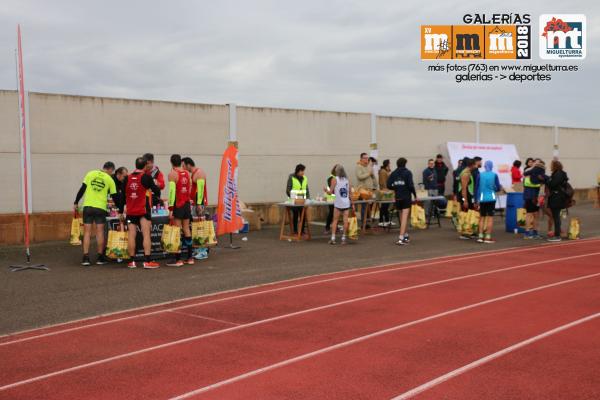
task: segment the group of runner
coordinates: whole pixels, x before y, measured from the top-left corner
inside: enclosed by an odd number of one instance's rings
[[[118,178],[114,176],[115,166],[113,162],[106,162],[101,170],[94,170],[87,173],[75,198],[74,209],[78,213],[80,199],[84,197],[82,218],[84,226],[82,265],[87,266],[91,265],[89,253],[91,234],[94,223],[96,227],[96,237],[98,254],[95,263],[101,265],[108,262],[105,254],[105,225],[108,214],[109,196],[118,209],[120,221],[128,227],[128,268],[137,268],[135,259],[137,230],[142,233],[144,258],[142,266],[146,269],[155,269],[161,265],[151,259],[151,232],[152,210],[154,206],[163,206],[160,194],[165,185],[164,177],[154,162],[154,156],[148,153],[143,156],[137,157],[135,161],[135,170],[128,174],[119,174]],[[183,235],[183,244],[186,249],[185,255],[180,252],[176,253],[173,261],[167,263],[167,266],[179,267],[187,264],[194,265],[192,239],[190,222],[194,214],[202,219],[207,200],[206,185],[206,176],[203,170],[195,166],[194,160],[188,157],[183,158],[178,154],[173,154],[170,158],[172,168],[168,175],[169,193],[168,202],[169,216],[172,224],[181,228]]]
[[[480,172],[482,161],[482,157],[475,157],[473,158],[465,158],[455,172],[455,197],[460,204],[463,211],[474,210],[479,211],[480,215],[478,232],[474,232],[470,236],[461,232],[460,238],[466,240],[474,238],[480,243],[492,244],[496,241],[492,238],[493,220],[497,198],[496,193],[502,190],[498,176],[493,170],[493,161],[487,160],[484,165],[484,172]]]

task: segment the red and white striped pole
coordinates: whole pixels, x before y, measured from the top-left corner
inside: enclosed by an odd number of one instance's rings
[[[27,106],[25,94],[24,73],[22,50],[22,42],[20,25],[17,25],[17,81],[19,105],[20,134],[21,142],[21,160],[22,182],[22,188],[23,208],[25,224],[24,231],[24,240],[26,251],[26,257],[27,265],[23,266],[11,266],[13,272],[27,269],[49,270],[43,265],[30,265],[31,258],[30,247],[30,226],[29,222],[30,206],[30,175],[29,139],[27,133],[27,114],[26,112]]]
[[[25,105],[24,74],[22,51],[22,42],[20,24],[17,27],[17,59],[18,81],[19,111],[21,144],[22,178],[23,176],[22,185],[23,209],[25,216],[25,242],[27,261],[30,262],[30,249],[29,214],[29,180],[28,157],[26,116]]]

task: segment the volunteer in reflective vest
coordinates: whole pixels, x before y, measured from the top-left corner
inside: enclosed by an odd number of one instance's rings
[[[295,168],[295,172],[289,175],[286,190],[287,197],[298,198],[303,198],[308,199],[310,196],[307,177],[305,175],[306,166],[299,164]],[[302,205],[297,207],[292,207],[293,219],[293,230],[296,235],[298,232],[298,220],[302,209]],[[306,222],[306,219],[301,226],[301,233],[304,234]]]
[[[124,183],[125,189],[125,208],[126,220],[128,227],[128,251],[130,258],[128,265],[129,268],[136,268],[135,258],[138,227],[142,233],[144,257],[143,268],[148,269],[158,268],[159,264],[150,260],[151,250],[151,197],[147,195],[149,190],[155,196],[160,196],[160,189],[155,183],[151,176],[145,172],[147,161],[144,157],[138,157],[135,162],[136,170],[129,175]]]
[[[335,177],[335,171],[338,164],[335,164],[332,169],[330,175],[327,179],[326,184],[324,190],[327,202],[331,204],[328,207],[328,213],[326,221],[325,232],[326,235],[329,235],[332,221],[333,221],[334,209],[335,194],[333,192],[333,188],[331,186],[332,181]]]
[[[524,179],[523,183],[524,189],[523,195],[524,199],[524,206],[526,210],[526,223],[524,239],[540,239],[541,237],[538,232],[538,220],[540,205],[539,196],[540,198],[540,187],[546,182],[545,165],[541,159],[535,159],[531,168],[527,168],[524,172]]]
[[[173,154],[171,158],[172,169],[169,174],[169,203],[170,217],[174,223],[174,225],[182,228],[184,240],[183,244],[187,249],[187,255],[185,264],[193,265],[194,263],[191,232],[190,221],[192,217],[191,210],[191,195],[192,185],[189,172],[181,168],[182,160],[180,154]],[[167,263],[167,266],[172,266],[179,267],[185,265],[181,258],[181,254],[183,251],[183,245],[182,250],[176,254],[175,262]]]
[[[472,159],[468,159],[463,162],[464,169],[460,172],[460,179],[458,183],[458,189],[459,201],[464,211],[466,211],[473,208],[473,198],[475,191],[475,184],[472,172],[476,167],[475,161]]]

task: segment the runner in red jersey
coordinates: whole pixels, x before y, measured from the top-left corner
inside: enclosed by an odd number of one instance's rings
[[[141,156],[147,160],[145,171],[149,175],[153,178],[154,182],[159,188],[162,191],[165,187],[165,183],[163,173],[159,169],[154,163],[154,155],[151,153],[147,153]],[[160,197],[160,191],[158,194],[154,194],[150,193],[152,197],[152,201],[151,206],[160,206],[164,204]]]
[[[175,154],[171,156],[172,171],[169,174],[169,204],[170,216],[173,220],[175,225],[182,228],[184,238],[183,243],[187,248],[187,258],[185,263],[192,265],[194,264],[191,231],[190,227],[191,213],[191,195],[192,185],[189,172],[181,168],[182,160],[180,154]],[[182,251],[176,254],[176,258],[175,262],[166,264],[169,266],[181,266],[185,264],[181,259]]]
[[[150,260],[151,248],[151,199],[147,194],[150,190],[154,196],[160,196],[160,190],[150,175],[145,172],[147,161],[144,157],[138,157],[135,162],[136,170],[127,177],[125,183],[125,190],[126,202],[125,207],[126,219],[128,226],[128,250],[130,258],[128,265],[129,268],[136,268],[134,257],[136,252],[136,241],[138,226],[143,236],[144,260],[143,267],[149,269],[159,268],[159,264]]]
[[[203,217],[203,211],[208,202],[206,179],[206,173],[200,168],[195,166],[195,162],[189,156],[182,159],[182,167],[189,172],[191,177],[192,185],[191,199],[196,208],[196,216]]]

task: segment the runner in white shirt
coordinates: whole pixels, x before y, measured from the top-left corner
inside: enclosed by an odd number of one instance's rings
[[[346,244],[346,236],[348,229],[348,223],[349,211],[352,206],[350,196],[351,190],[351,186],[343,166],[338,164],[335,168],[335,177],[331,181],[331,185],[327,190],[328,194],[335,194],[334,207],[334,212],[332,224],[330,244],[336,244],[335,238],[338,220],[342,214],[343,218],[343,225],[342,244]]]

